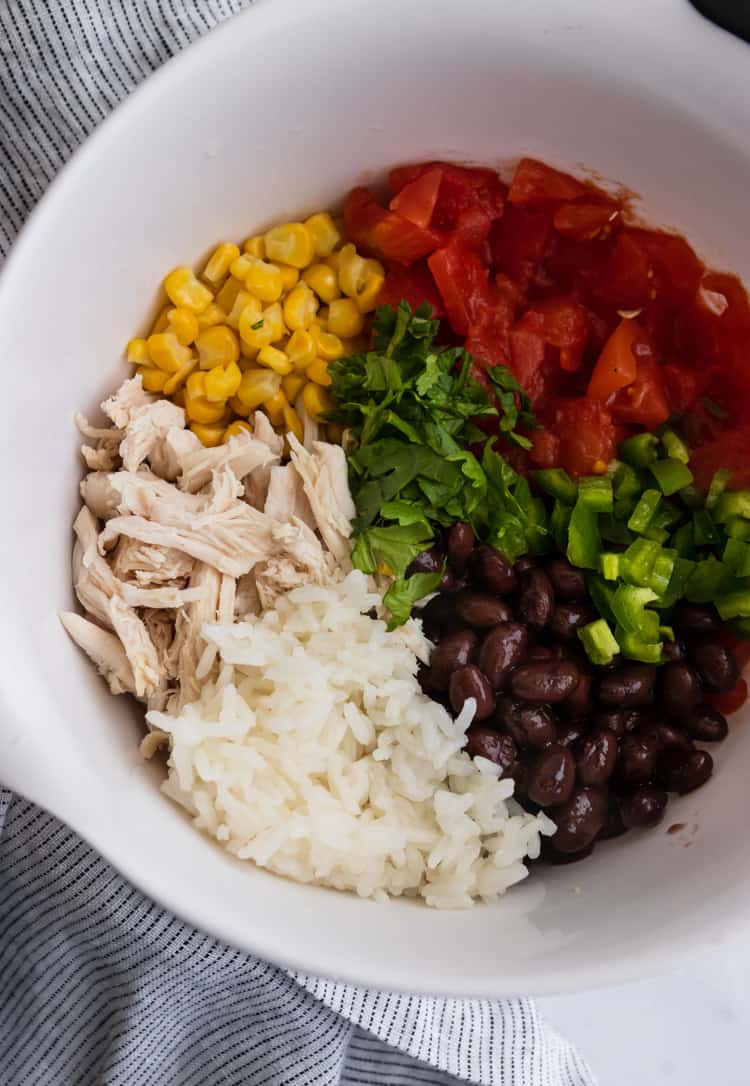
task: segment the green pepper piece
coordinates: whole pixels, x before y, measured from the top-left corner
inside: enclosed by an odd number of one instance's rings
[[[746,576],[747,574],[740,573],[740,568],[746,564],[750,555],[750,548],[746,542],[728,537],[722,556],[722,561],[738,576]]]
[[[745,619],[750,618],[750,589],[744,588],[719,597],[715,602],[720,616],[724,621],[738,618]]]
[[[669,428],[665,427],[661,433],[661,441],[668,458],[679,461],[684,464],[688,464],[690,456],[688,446],[674,431]]]
[[[648,489],[642,494],[633,513],[628,521],[628,526],[632,531],[640,533],[646,530],[655,512],[661,501],[661,495],[659,491]]]
[[[724,528],[727,536],[745,541],[750,541],[750,521],[738,516],[728,518]]]
[[[654,434],[642,433],[633,436],[625,440],[618,449],[620,458],[634,467],[645,467],[657,460],[659,440]]]
[[[526,537],[528,541],[530,552],[535,555],[547,554],[551,549],[551,540],[547,520],[546,508],[543,500],[539,497],[532,497],[527,502],[525,507],[526,517]]]
[[[710,557],[697,563],[685,587],[685,596],[690,602],[703,603],[713,602],[728,586],[732,579],[732,573],[725,564],[714,557]]]
[[[686,557],[692,554],[694,549],[694,531],[692,523],[686,523],[676,530],[671,539],[670,544],[672,549],[676,550],[680,556]]]
[[[657,607],[666,609],[670,608],[684,596],[687,583],[697,563],[683,557],[677,556],[675,560],[673,573],[668,588],[657,603]]]
[[[656,510],[643,534],[647,538],[663,544],[669,538],[670,530],[674,524],[682,518],[683,513],[677,506],[669,502],[662,502]]]
[[[648,587],[655,560],[661,549],[658,543],[640,538],[633,542],[621,556],[620,575],[626,582],[637,586]]]
[[[683,488],[680,492],[679,496],[685,506],[691,510],[696,510],[704,508],[705,504],[705,497],[702,491],[693,485],[690,485]]]
[[[659,627],[659,633],[660,637],[664,640],[675,641],[676,639],[675,633],[673,627],[665,625]]]
[[[654,476],[661,491],[665,496],[669,496],[692,484],[694,478],[692,473],[686,464],[676,459],[663,459],[649,465],[651,472]]]
[[[720,495],[714,508],[714,518],[717,523],[725,523],[732,517],[739,516],[750,520],[750,490],[744,490],[726,491]]]
[[[579,479],[578,486],[578,500],[585,506],[598,513],[611,513],[613,509],[613,491],[611,479],[605,476],[592,476]]]
[[[696,546],[712,546],[720,543],[720,537],[710,513],[707,509],[696,510],[693,514],[693,537]]]
[[[662,662],[662,645],[660,641],[648,642],[636,634],[628,633],[617,628],[616,634],[623,656],[629,659],[652,664],[658,664]]]
[[[574,505],[578,494],[576,485],[566,471],[560,468],[535,470],[532,475],[540,488],[551,497],[568,505]]]
[[[605,619],[601,618],[579,629],[578,636],[582,643],[588,657],[596,665],[608,665],[619,651],[620,647]]]
[[[623,521],[618,519],[616,515],[610,514],[604,514],[599,517],[599,526],[601,538],[607,542],[627,547],[633,540],[634,536]]]
[[[658,597],[663,597],[669,587],[674,570],[677,554],[668,550],[664,549],[656,557],[652,568],[650,580],[650,586]]]
[[[598,526],[596,513],[579,499],[572,511],[568,531],[567,554],[568,560],[574,565],[582,568],[596,569],[598,565],[598,558],[601,548],[601,539]]]
[[[615,591],[612,602],[612,610],[619,626],[627,632],[636,633],[648,640],[658,639],[659,618],[655,611],[647,612],[646,605],[657,599],[657,594],[649,588],[641,588],[625,584],[621,584]]]
[[[727,469],[722,468],[716,471],[712,479],[706,496],[705,505],[708,510],[712,510],[715,506],[719,498],[726,488],[731,479],[731,472]]]
[[[561,552],[566,553],[568,542],[568,532],[572,511],[572,507],[562,503],[558,498],[555,502],[549,521],[549,529],[555,542],[557,549]]]
[[[612,602],[614,597],[615,589],[605,581],[598,574],[589,574],[586,579],[588,591],[592,601],[597,611],[609,622],[614,622],[614,614],[612,610]]]
[[[602,552],[599,557],[599,570],[606,581],[617,581],[620,571],[620,555],[612,552]]]

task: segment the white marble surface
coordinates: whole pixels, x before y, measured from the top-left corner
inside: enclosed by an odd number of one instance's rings
[[[612,988],[570,996],[541,999],[537,1003],[551,1024],[573,1041],[589,1062],[601,1086],[749,1086],[750,1079],[750,936],[707,957],[699,958],[670,975]]]

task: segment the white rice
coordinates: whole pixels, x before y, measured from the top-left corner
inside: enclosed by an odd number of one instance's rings
[[[206,635],[218,650],[222,664],[217,682],[204,686],[200,700],[185,707],[177,717],[151,711],[148,722],[172,736],[165,792],[191,812],[196,825],[236,855],[293,879],[354,891],[364,897],[420,895],[429,905],[451,909],[494,898],[527,875],[524,859],[539,856],[540,835],[550,835],[555,827],[543,814],[529,815],[512,798],[513,782],[497,779],[497,767],[483,759],[471,760],[461,749],[475,706],[470,700],[457,720],[421,692],[416,676],[418,657],[426,661],[431,646],[414,620],[390,634],[384,622],[365,613],[382,602],[356,570],[336,585],[300,587],[277,601],[275,609],[236,623],[206,627]]]

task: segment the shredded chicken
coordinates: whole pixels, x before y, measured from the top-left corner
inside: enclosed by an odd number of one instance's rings
[[[125,435],[120,446],[120,454],[125,470],[134,472],[162,446],[168,433],[173,429],[180,429],[185,427],[185,413],[183,409],[170,401],[162,399],[150,402],[132,411]]]
[[[212,448],[201,447],[197,450],[189,453],[182,458],[182,471],[178,482],[182,489],[194,493],[200,490],[209,483],[214,472],[227,468],[231,469],[237,479],[242,480],[259,468],[271,463],[278,463],[278,457],[265,442],[259,440],[247,432],[243,432],[230,439],[228,443]]]
[[[135,684],[133,670],[120,640],[116,635],[73,612],[62,612],[60,616],[61,622],[72,639],[92,660],[100,673],[106,680],[113,694],[128,693],[135,693]]]
[[[184,460],[188,455],[199,451],[204,447],[198,438],[191,430],[172,427],[166,434],[162,442],[155,447],[150,456],[150,462],[153,471],[162,478],[171,482],[176,480],[182,472]]]
[[[183,552],[176,549],[152,545],[131,539],[123,538],[114,550],[111,562],[113,571],[118,578],[125,581],[132,580],[146,587],[162,583],[183,587],[193,568],[194,560]]]
[[[294,517],[306,524],[311,529],[315,530],[315,519],[304,489],[301,476],[292,464],[271,468],[265,502],[264,511],[269,517],[282,522],[289,520]]]
[[[196,562],[190,581],[190,588],[199,589],[198,599],[177,613],[175,635],[170,651],[170,670],[178,680],[177,692],[169,702],[170,711],[177,710],[198,696],[202,686],[211,673],[210,665],[203,675],[198,676],[198,666],[206,646],[202,631],[205,624],[217,622],[222,584],[221,574],[213,566],[203,562]]]
[[[141,376],[137,375],[123,382],[118,391],[102,403],[102,410],[117,428],[124,431],[130,424],[135,413],[141,408],[154,402],[155,397],[143,389]]]
[[[324,542],[336,560],[345,569],[351,568],[349,538],[351,534],[351,522],[356,512],[349,489],[346,456],[342,447],[315,441],[311,453],[306,450],[294,435],[289,435],[292,463],[302,479],[304,489],[312,510],[317,528]]]

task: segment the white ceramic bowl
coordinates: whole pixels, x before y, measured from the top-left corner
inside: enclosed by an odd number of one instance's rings
[[[5,269],[0,290],[0,353],[5,371],[0,432],[3,526],[0,545],[0,778],[66,820],[144,891],[191,922],[240,947],[303,969],[381,987],[458,994],[495,995],[568,990],[643,974],[732,936],[746,915],[750,889],[750,837],[744,825],[750,745],[741,714],[717,757],[717,774],[707,788],[670,804],[668,822],[685,822],[685,834],[634,834],[600,849],[589,863],[538,873],[495,906],[443,914],[404,902],[384,906],[289,882],[234,861],[200,836],[158,790],[158,773],[139,759],[137,714],[125,699],[113,699],[59,626],[55,611],[70,605],[71,524],[80,472],[73,412],[92,408],[123,376],[121,346],[142,322],[164,269],[203,254],[216,239],[241,237],[264,224],[334,203],[354,183],[399,162],[438,157],[495,164],[528,152],[570,169],[588,166],[641,192],[650,219],[685,230],[709,259],[750,277],[746,224],[750,169],[747,134],[750,56],[744,46],[706,23],[682,0],[501,2],[494,0],[264,0],[168,64],[106,122],[71,163],[35,212]]]

